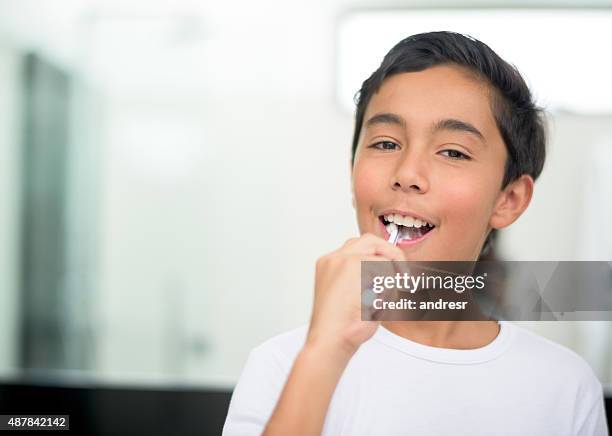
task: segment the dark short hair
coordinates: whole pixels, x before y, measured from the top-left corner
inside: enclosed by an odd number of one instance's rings
[[[374,94],[378,92],[384,80],[396,74],[408,72],[418,72],[437,65],[458,65],[473,74],[475,78],[486,83],[491,88],[491,107],[497,126],[504,141],[508,154],[501,189],[524,174],[529,174],[535,181],[543,169],[546,153],[546,135],[544,110],[536,105],[528,86],[516,68],[505,61],[484,43],[472,37],[453,32],[441,31],[417,34],[408,37],[396,44],[387,54],[380,65],[363,84],[355,96],[356,109],[351,161],[354,162],[355,156],[367,106]],[[494,238],[494,229],[488,236],[483,251],[488,250],[491,242]]]

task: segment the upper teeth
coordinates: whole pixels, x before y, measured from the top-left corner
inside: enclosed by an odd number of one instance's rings
[[[384,219],[388,222],[392,222],[403,226],[410,227],[414,227],[418,228],[426,226],[433,227],[433,225],[425,221],[409,216],[404,216],[397,214],[392,214],[388,215],[384,215]]]

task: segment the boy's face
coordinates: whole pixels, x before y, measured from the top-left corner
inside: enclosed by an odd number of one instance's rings
[[[527,206],[531,196],[532,180],[522,178],[523,200],[512,193],[509,196],[500,190],[504,173],[507,151],[491,110],[488,86],[478,81],[457,66],[436,66],[420,72],[403,73],[392,76],[384,81],[378,93],[372,96],[366,111],[352,171],[352,186],[360,234],[370,232],[387,239],[388,235],[380,217],[391,209],[423,217],[435,227],[424,235],[398,244],[409,260],[476,260],[489,230],[507,225],[514,221]],[[460,153],[470,158],[466,161]]]

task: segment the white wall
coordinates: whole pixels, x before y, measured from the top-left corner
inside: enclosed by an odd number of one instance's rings
[[[18,98],[19,86],[19,56],[10,45],[0,41],[0,372],[13,368],[16,363],[17,329],[17,309],[18,305],[17,280],[19,223],[18,219],[19,171],[18,149],[20,129],[20,107]]]

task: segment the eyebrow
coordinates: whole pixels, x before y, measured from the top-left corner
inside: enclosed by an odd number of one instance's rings
[[[405,128],[406,124],[405,120],[400,116],[396,114],[390,113],[380,113],[373,116],[367,120],[365,124],[366,128],[371,127],[378,124],[391,124],[399,126]]]
[[[483,142],[485,142],[484,135],[473,125],[467,122],[455,119],[442,119],[433,125],[432,130],[433,133],[443,130],[460,131],[470,133],[476,136]]]
[[[451,119],[443,119],[433,124],[431,131],[434,133],[444,130],[459,131],[470,133],[478,137],[481,141],[485,142],[484,135],[472,124],[461,120],[449,118]],[[390,124],[405,128],[406,128],[406,121],[400,116],[393,113],[379,113],[368,119],[365,124],[366,128],[379,124]]]

